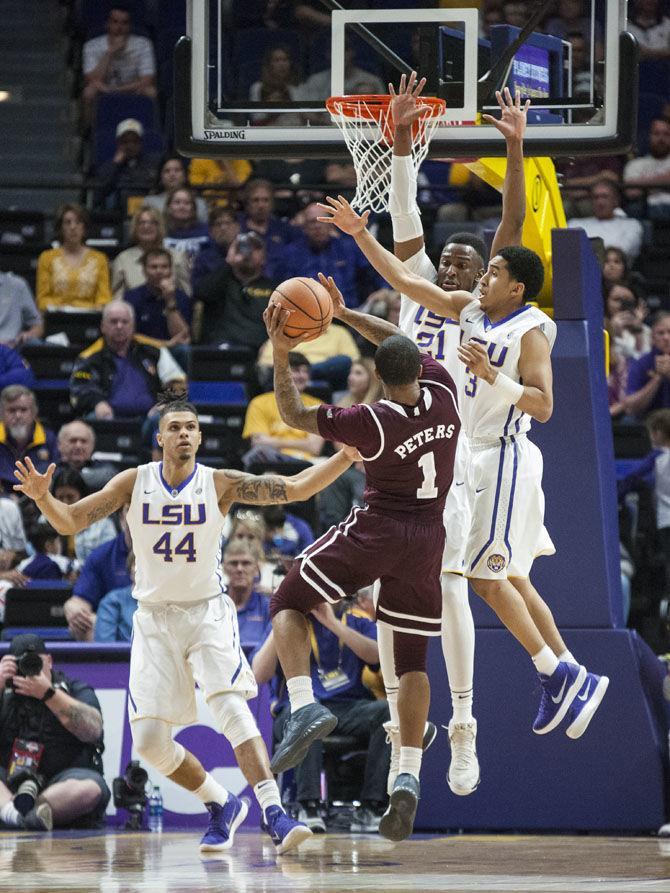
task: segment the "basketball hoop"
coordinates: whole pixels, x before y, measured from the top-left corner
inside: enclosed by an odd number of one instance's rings
[[[388,211],[394,129],[390,108],[392,96],[388,95],[351,95],[330,97],[325,103],[332,120],[340,129],[352,157],[357,177],[357,190],[351,204],[358,210]],[[433,97],[419,97],[416,102],[425,112],[411,127],[412,145],[411,156],[416,171],[426,156],[431,138],[446,109],[446,101]]]

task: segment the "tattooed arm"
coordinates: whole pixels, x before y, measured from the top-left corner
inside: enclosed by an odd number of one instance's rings
[[[311,434],[319,434],[317,418],[318,406],[308,407],[304,406],[292,377],[287,353],[274,352],[274,391],[277,404],[282,420],[291,427],[305,431]]]
[[[78,739],[85,743],[94,743],[101,737],[103,729],[102,717],[99,710],[75,698],[58,688],[55,695],[47,701],[47,705],[65,728]]]
[[[319,279],[321,283],[329,292],[332,301],[334,317],[351,327],[373,344],[378,345],[388,337],[398,334],[403,334],[397,326],[386,320],[358,311],[347,308],[342,294],[331,276],[327,277],[319,272]]]
[[[77,533],[97,521],[108,516],[130,501],[137,473],[137,469],[129,469],[116,475],[98,492],[94,493],[71,505],[67,505],[54,498],[49,489],[56,466],[52,463],[44,474],[38,473],[29,457],[24,462],[17,461],[15,475],[19,483],[14,486],[14,490],[21,492],[33,499],[40,511],[60,535],[71,535]]]
[[[214,475],[220,510],[225,514],[233,502],[260,505],[267,505],[306,500],[332,483],[354,462],[352,448],[347,448],[352,458],[342,450],[324,462],[306,469],[293,476],[284,476],[273,474],[257,475],[231,470],[214,471]]]

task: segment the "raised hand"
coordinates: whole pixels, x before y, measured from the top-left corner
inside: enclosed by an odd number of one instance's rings
[[[333,224],[339,228],[342,232],[354,236],[363,231],[366,227],[370,212],[366,210],[362,215],[358,215],[353,209],[349,203],[343,196],[339,195],[337,199],[329,196],[325,197],[328,204],[318,203],[318,206],[325,211],[329,212],[331,216],[322,216],[317,218],[318,221]]]
[[[527,113],[531,103],[529,99],[521,106],[520,92],[517,88],[513,99],[509,89],[505,87],[503,93],[496,91],[496,98],[502,114],[499,119],[487,114],[482,115],[482,119],[488,123],[493,124],[503,135],[508,140],[522,140],[525,132],[527,121]]]
[[[49,491],[56,465],[51,463],[44,474],[39,473],[35,468],[30,457],[26,456],[25,460],[25,464],[18,459],[15,464],[16,466],[14,473],[19,483],[12,486],[14,490],[22,493],[36,501],[42,498]]]
[[[417,82],[417,73],[412,71],[408,80],[405,74],[402,74],[397,94],[392,83],[389,83],[389,94],[391,95],[390,110],[395,127],[409,127],[422,116],[423,111],[418,105],[416,100],[420,95],[426,83],[426,79],[422,78]]]
[[[342,318],[347,310],[346,305],[342,294],[331,276],[327,277],[322,273],[318,272],[318,277],[320,282],[328,291],[331,298],[333,309],[333,316],[336,318]]]

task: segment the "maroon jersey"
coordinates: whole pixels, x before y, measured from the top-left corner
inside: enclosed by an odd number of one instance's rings
[[[416,406],[407,406],[384,399],[371,405],[359,404],[345,409],[323,403],[318,409],[319,432],[326,439],[337,440],[356,447],[364,460],[366,475],[365,499],[371,510],[402,519],[425,519],[441,517],[447,493],[452,482],[454,461],[460,425],[455,385],[451,377],[440,364],[427,355],[422,355],[421,394]]]

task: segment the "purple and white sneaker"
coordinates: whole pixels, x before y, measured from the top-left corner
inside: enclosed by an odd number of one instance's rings
[[[566,735],[572,739],[576,739],[583,735],[603,699],[609,684],[609,678],[605,676],[600,676],[591,673],[587,673],[585,681],[581,689],[569,708],[568,717],[569,724],[566,729]]]
[[[208,827],[200,843],[200,852],[223,851],[232,848],[235,832],[247,816],[248,810],[248,805],[246,801],[238,798],[229,792],[225,805],[210,801],[206,806],[210,814]]]
[[[533,724],[533,731],[537,734],[546,734],[558,726],[564,717],[584,683],[587,673],[586,669],[582,666],[561,661],[554,672],[550,676],[539,674],[543,691],[537,716]]]
[[[264,816],[261,822],[261,829],[269,835],[276,849],[277,854],[284,854],[297,847],[307,839],[313,836],[312,831],[304,824],[289,817],[280,806],[271,805],[264,812]]]

